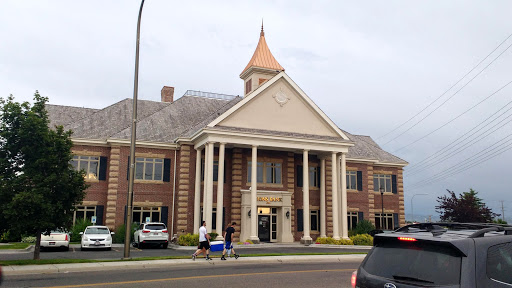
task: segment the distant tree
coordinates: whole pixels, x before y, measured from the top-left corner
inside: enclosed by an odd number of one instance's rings
[[[497,218],[493,220],[493,223],[502,224],[508,224],[507,221],[504,220],[499,218]]]
[[[464,192],[457,197],[457,196],[454,192],[447,189],[448,194],[437,198],[439,205],[435,207],[436,211],[440,214],[441,221],[458,222],[488,223],[492,222],[495,217],[500,216],[500,214],[493,213],[491,209],[487,207],[477,195],[479,193],[470,188],[470,192]]]
[[[27,102],[21,103],[15,102],[12,95],[6,99],[0,98],[0,232],[11,231],[18,234],[32,235],[37,237],[34,259],[39,259],[41,233],[61,227],[68,227],[72,220],[74,207],[84,199],[86,186],[83,172],[74,170],[70,164],[72,143],[70,139],[72,132],[63,130],[63,126],[57,126],[54,130],[49,128],[49,122],[45,104],[49,100],[35,92],[33,105]]]

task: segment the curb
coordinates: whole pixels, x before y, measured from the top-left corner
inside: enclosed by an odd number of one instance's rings
[[[249,263],[254,262],[263,263],[281,263],[285,262],[290,263],[317,261],[362,261],[366,255],[358,254],[352,255],[322,255],[288,256],[274,256],[252,257],[240,257],[238,260],[224,261],[215,260],[211,261],[206,261],[199,257],[195,262],[190,259],[175,259],[161,260],[139,261],[100,262],[96,263],[51,264],[47,265],[4,266],[2,267],[4,275],[52,274],[57,273],[82,272],[91,271],[101,271],[123,269],[144,269],[171,266],[180,265],[232,265],[236,262]]]

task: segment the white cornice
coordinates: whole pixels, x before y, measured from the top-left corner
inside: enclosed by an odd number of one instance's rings
[[[75,145],[79,145],[100,146],[104,147],[117,146],[131,146],[131,140],[119,139],[93,139],[75,138],[71,138],[74,144]],[[151,142],[145,141],[136,141],[136,147],[165,149],[174,150],[179,149],[179,145],[172,143]]]
[[[347,153],[349,147],[354,146],[353,142],[343,142],[331,141],[323,139],[305,139],[301,138],[258,134],[227,131],[222,131],[211,129],[206,129],[200,134],[196,135],[196,137],[192,139],[195,144],[196,149],[208,142],[224,142],[226,143],[244,146],[254,146],[283,149],[288,150],[302,150],[306,149],[314,151],[339,152]]]

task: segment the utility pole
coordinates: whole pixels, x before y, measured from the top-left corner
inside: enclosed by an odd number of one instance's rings
[[[501,202],[502,217],[502,220],[505,221],[504,212],[504,200],[499,201]]]

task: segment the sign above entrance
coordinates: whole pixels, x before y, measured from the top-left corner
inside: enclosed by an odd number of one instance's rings
[[[257,201],[274,202],[282,202],[282,197],[257,197]]]

